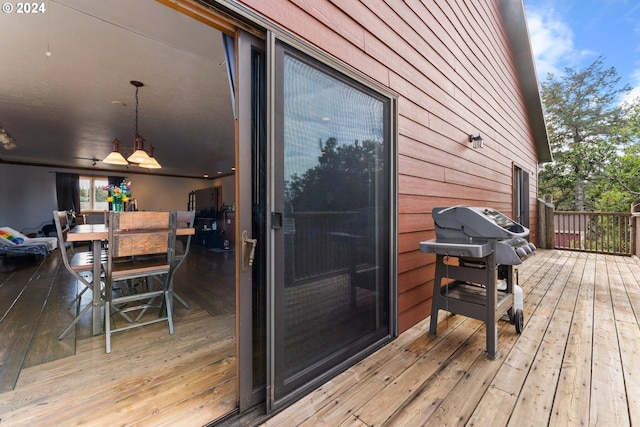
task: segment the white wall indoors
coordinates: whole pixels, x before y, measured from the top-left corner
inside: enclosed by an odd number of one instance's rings
[[[139,210],[151,210],[166,211],[187,209],[189,193],[194,190],[223,186],[224,201],[228,204],[235,202],[235,177],[231,176],[212,180],[208,179],[182,178],[169,177],[146,174],[138,174],[127,171],[120,173],[110,173],[98,171],[57,169],[53,167],[24,166],[0,163],[0,226],[9,226],[26,234],[39,232],[45,224],[52,224],[52,211],[57,209],[56,187],[56,172],[98,176],[117,175],[125,176],[126,181],[131,181],[132,194],[137,200]]]

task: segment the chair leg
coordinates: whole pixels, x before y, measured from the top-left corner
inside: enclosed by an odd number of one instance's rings
[[[191,310],[192,308],[190,304],[185,301],[182,297],[173,291],[173,274],[170,280],[170,289],[172,289],[172,293],[174,298],[178,300],[186,309]]]
[[[70,310],[72,306],[79,302],[83,295],[89,288],[87,287],[85,287],[81,292],[76,295],[76,296],[70,303],[67,307],[67,308],[65,309]]]
[[[149,308],[154,307],[153,305],[153,301],[157,298],[157,296],[153,296],[155,297],[151,297],[145,304],[145,307],[140,310],[140,312],[134,321],[135,322],[139,321]]]
[[[110,312],[110,303],[107,299],[105,302],[105,325],[106,347],[106,353],[110,353],[111,349],[110,335],[111,335]]]
[[[110,301],[106,297],[105,306],[105,329],[106,353],[110,353],[111,349],[111,337],[112,333],[126,330],[166,320],[168,322],[170,335],[174,335],[174,328],[172,315],[173,303],[173,291],[167,286],[167,282],[165,278],[164,285],[164,289],[159,289],[150,293],[152,294],[129,295],[115,298]],[[127,313],[120,310],[131,312],[141,310],[136,318],[132,320],[133,325],[127,325],[120,327],[111,325],[111,310],[113,310],[113,315],[117,313],[128,319]],[[142,317],[147,310],[152,307],[160,309],[159,318],[154,320],[146,319],[138,324],[136,324]],[[153,305],[154,301],[158,297],[162,299],[160,305]],[[166,307],[167,312],[165,316],[162,315],[162,307]],[[141,303],[126,307],[130,303],[135,303],[139,302]]]
[[[122,311],[116,307],[115,309],[114,307],[114,314],[116,313],[118,314],[127,320],[127,322],[132,323],[135,321],[134,319],[128,316],[128,314]]]
[[[94,281],[91,274],[90,278],[83,276],[81,277],[84,277],[86,281],[83,285],[84,287],[69,304],[66,309],[70,310],[73,305],[77,302],[79,302],[83,295],[87,290],[92,289],[92,285],[90,284]],[[78,283],[82,281],[80,279],[76,279],[76,283]]]
[[[134,322],[134,319],[129,316],[128,315],[128,314],[120,310],[120,309],[123,305],[122,304],[119,308],[117,305],[111,305],[113,306],[114,314],[118,314],[124,318],[127,322],[132,323]],[[122,286],[118,287],[113,287],[112,289],[117,291],[122,296],[124,296],[124,294]],[[127,280],[126,283],[128,288],[130,288],[129,284],[129,280]],[[109,313],[109,316],[111,316],[111,313]]]
[[[190,310],[192,309],[191,305],[186,302],[182,297],[177,294],[178,293],[173,292],[173,294],[174,298],[180,302],[186,309]]]
[[[87,304],[75,317],[73,321],[68,325],[58,338],[59,340],[63,339],[66,335],[72,328],[73,326],[77,324],[80,319],[92,306],[91,304]],[[67,307],[67,310],[70,310],[75,304],[79,304],[82,297],[84,293],[88,290],[92,288],[86,284],[82,284],[85,286],[76,296]]]
[[[169,324],[169,331],[172,336],[174,333],[174,328],[172,316],[173,303],[172,300],[172,293],[170,290],[166,290],[168,291],[165,291],[165,299],[167,307],[167,320]]]
[[[87,304],[81,311],[67,327],[58,338],[59,340],[63,339],[66,335],[71,329],[80,319],[92,306],[91,304]]]

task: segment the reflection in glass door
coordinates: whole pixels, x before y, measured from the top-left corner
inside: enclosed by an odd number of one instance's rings
[[[347,361],[390,335],[390,303],[391,157],[389,124],[390,100],[378,94],[330,68],[283,44],[276,44],[276,179],[276,212],[282,215],[282,227],[274,231],[275,255],[274,312],[272,405],[289,397],[292,392],[308,387]]]

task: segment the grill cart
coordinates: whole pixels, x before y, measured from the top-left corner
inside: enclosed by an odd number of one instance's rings
[[[535,246],[527,241],[529,230],[496,210],[485,207],[454,206],[434,208],[432,212],[437,238],[420,243],[420,252],[436,254],[436,265],[429,336],[434,337],[437,332],[438,311],[443,310],[484,321],[486,325],[486,342],[488,358],[492,360],[498,359],[497,342],[497,320],[507,313],[518,334],[523,330],[523,301],[522,290],[517,282],[517,269],[514,273],[514,267],[535,252]]]

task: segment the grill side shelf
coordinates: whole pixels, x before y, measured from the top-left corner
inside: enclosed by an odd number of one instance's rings
[[[420,251],[426,253],[432,253],[442,255],[447,255],[456,257],[483,258],[490,254],[493,250],[490,242],[474,243],[443,242],[439,242],[435,239],[430,240],[419,243]]]

